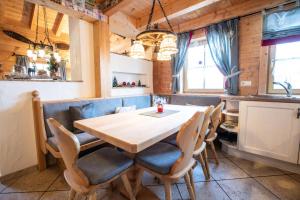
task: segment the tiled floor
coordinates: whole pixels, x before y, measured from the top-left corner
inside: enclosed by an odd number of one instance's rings
[[[194,171],[194,178],[197,196],[197,199],[210,200],[262,200],[277,199],[300,200],[300,175],[290,173],[265,165],[229,156],[219,152],[220,164],[216,165],[212,159],[209,160],[210,164],[211,180],[206,182],[199,164]],[[69,187],[66,183],[61,173],[58,168],[54,167],[41,173],[35,172],[4,183],[0,183],[0,200],[62,200],[67,199]],[[152,176],[148,174],[144,174],[143,183],[146,187],[156,194],[159,198],[164,199],[164,186],[156,182]],[[187,188],[182,178],[178,183],[174,184],[172,189],[173,195],[173,199],[179,200],[184,199],[189,199]],[[124,200],[122,196],[115,192],[107,196],[106,190],[98,190],[98,199],[103,199]],[[142,200],[152,200],[145,193]],[[83,200],[87,198],[78,196],[77,200]]]

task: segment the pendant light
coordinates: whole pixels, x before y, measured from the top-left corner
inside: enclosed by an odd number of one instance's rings
[[[174,32],[172,27],[168,19],[160,1],[161,0],[153,0],[152,3],[151,11],[149,17],[147,25],[146,30],[140,33],[135,38],[139,41],[139,45],[141,44],[141,45],[157,47],[163,48],[161,52],[161,53],[166,55],[164,59],[171,59],[171,54],[174,54],[178,52],[177,46],[176,44],[177,36]],[[164,16],[169,26],[169,30],[159,29],[158,25],[156,23],[153,27],[151,24],[152,19],[154,12],[155,5],[156,1],[157,1]],[[142,53],[138,51],[137,53],[135,52],[130,52],[130,56],[135,57],[137,54],[142,55]],[[131,48],[131,50],[136,50],[135,44],[135,42]],[[144,52],[142,58],[144,58],[145,54]],[[141,52],[141,50],[140,46],[139,47]]]
[[[145,58],[145,50],[143,45],[142,42],[137,40],[138,41],[134,41],[132,46],[131,47],[130,52],[130,56],[134,58]]]

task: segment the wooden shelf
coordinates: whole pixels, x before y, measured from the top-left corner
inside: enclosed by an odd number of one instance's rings
[[[235,142],[231,142],[226,140],[220,139],[219,140],[222,144],[223,145],[224,145],[230,148],[237,149],[239,149],[237,147],[237,143]]]
[[[221,128],[229,132],[234,133],[239,133],[239,131],[238,127],[230,128],[227,127],[223,124],[221,124],[220,127]]]
[[[95,17],[83,12],[74,10],[75,9],[69,8],[67,7],[49,0],[25,0],[25,1],[45,7],[52,9],[60,13],[68,15],[74,17],[90,22],[102,21],[106,21],[107,23],[108,19],[107,16],[104,15],[99,13],[99,14],[98,18]]]
[[[228,116],[239,117],[239,113],[237,112],[224,110],[222,112],[223,114]]]

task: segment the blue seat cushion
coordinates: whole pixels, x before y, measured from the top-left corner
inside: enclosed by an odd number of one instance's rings
[[[134,161],[127,157],[122,153],[115,149],[110,147],[105,147],[98,150],[79,159],[78,158],[77,164],[78,168],[82,170],[89,180],[90,184],[94,185],[106,182],[107,181],[118,175],[133,165]]]
[[[162,141],[163,143],[167,143],[172,145],[177,146],[177,141],[176,143],[177,134],[179,133],[176,133],[163,140]]]
[[[98,138],[90,134],[83,132],[84,133],[75,134],[75,135],[77,138],[81,146],[82,145],[86,144],[99,140]],[[47,140],[47,142],[51,147],[57,151],[59,151],[57,143],[54,137],[49,137]]]
[[[137,154],[136,158],[136,162],[141,165],[160,174],[168,174],[170,171],[172,167],[181,155],[181,153],[180,149],[179,149],[173,145],[167,143],[163,143],[161,142],[156,144]]]

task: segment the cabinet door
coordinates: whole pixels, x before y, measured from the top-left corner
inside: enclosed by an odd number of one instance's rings
[[[298,159],[300,136],[300,119],[297,119],[297,113],[300,106],[299,104],[268,102],[241,101],[240,104],[240,110],[239,123],[240,127],[239,142],[239,149],[244,151],[293,163],[297,163]]]

